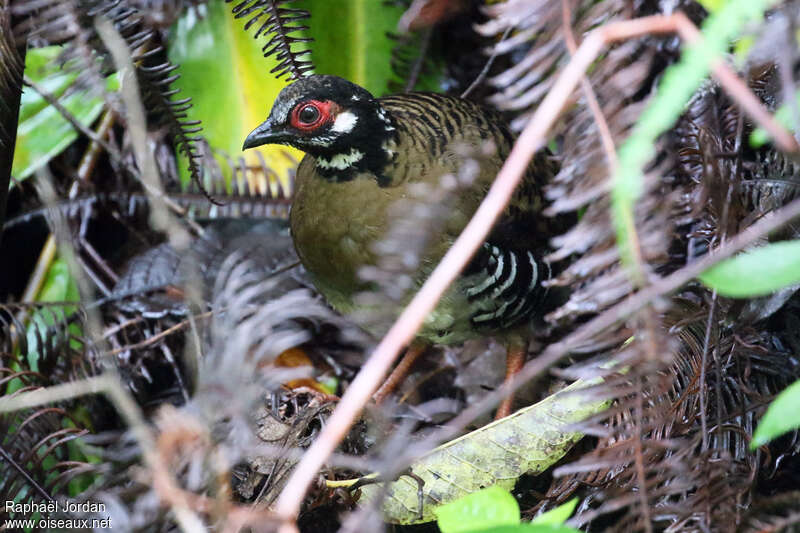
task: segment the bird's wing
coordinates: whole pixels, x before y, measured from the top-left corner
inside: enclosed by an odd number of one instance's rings
[[[536,256],[533,251],[503,247],[487,242],[478,251],[458,283],[470,303],[472,325],[479,329],[504,329],[512,327],[530,316],[544,296],[546,292],[540,283],[550,277],[549,265]]]

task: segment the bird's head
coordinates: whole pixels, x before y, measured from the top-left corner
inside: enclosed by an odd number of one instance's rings
[[[390,116],[382,109],[378,101],[365,89],[342,78],[328,75],[312,75],[300,79],[284,88],[279,94],[266,121],[250,133],[244,142],[243,149],[255,147],[265,144],[287,144],[309,153],[316,158],[318,171],[324,176],[343,180],[358,171],[370,171],[377,174],[393,157],[392,143],[395,137],[395,127]]]

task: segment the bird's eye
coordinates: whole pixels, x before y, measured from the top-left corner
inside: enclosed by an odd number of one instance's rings
[[[300,109],[298,114],[298,118],[299,122],[305,124],[309,125],[313,124],[318,120],[320,116],[320,112],[318,108],[312,104],[308,104]]]
[[[311,100],[307,100],[296,105],[292,110],[290,118],[290,125],[303,133],[316,133],[321,126],[330,121],[338,108],[333,102],[327,101]]]

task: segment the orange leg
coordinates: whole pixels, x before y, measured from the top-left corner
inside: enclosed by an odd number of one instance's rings
[[[527,354],[527,342],[511,341],[507,347],[506,362],[506,373],[504,383],[509,382],[524,366]],[[503,418],[509,415],[513,412],[513,407],[514,395],[512,394],[505,398],[499,406],[496,412],[495,419]]]
[[[426,351],[429,346],[427,342],[417,339],[412,342],[408,347],[402,359],[373,396],[375,404],[379,405],[389,394],[393,392],[406,377],[415,361]]]

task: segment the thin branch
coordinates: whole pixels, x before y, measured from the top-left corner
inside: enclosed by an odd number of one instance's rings
[[[25,467],[21,465],[0,445],[0,458],[25,479],[26,483],[31,487],[44,499],[51,502],[54,501],[53,497],[30,475]]]
[[[414,62],[404,89],[404,92],[409,92],[413,90],[417,83],[424,67],[428,52],[428,50],[431,44],[433,33],[433,27],[428,27],[423,30],[420,47],[416,58]]]
[[[73,128],[98,145],[111,155],[121,161],[121,156],[118,151],[103,139],[101,134],[94,131],[80,122],[75,115],[71,112],[53,95],[38,83],[26,76],[24,78],[24,84],[30,87],[37,93],[63,117]]]
[[[458,238],[376,348],[349,387],[323,429],[295,469],[275,504],[275,511],[283,521],[280,533],[297,533],[295,521],[305,494],[318,472],[344,437],[386,374],[402,348],[411,341],[427,315],[433,310],[444,291],[459,274],[474,253],[483,243],[493,225],[508,202],[534,154],[544,146],[547,134],[588,68],[606,46],[613,42],[647,34],[679,32],[684,35],[688,23],[699,38],[699,33],[685,16],[679,13],[671,16],[654,16],[609,24],[594,31],[584,40],[541,103],[522,132],[484,200]],[[639,310],[659,296],[689,281],[721,259],[740,250],[733,244],[740,243],[753,233],[744,231],[740,240],[732,240],[725,253],[713,254],[646,288],[588,323],[562,342],[552,345],[538,358],[527,365],[515,379],[457,417],[477,416],[521,384],[555,363],[581,341],[615,324],[619,320]],[[746,110],[753,111],[743,104],[750,96],[758,104],[756,108],[764,109],[749,89],[733,73],[733,79],[720,75],[720,83],[737,95],[732,95]],[[760,116],[753,118],[778,138],[792,137],[769,115],[765,120]],[[785,215],[790,205],[800,215],[800,199],[779,211]],[[762,228],[777,218],[770,217],[753,227]],[[725,68],[719,62],[712,68],[716,75]],[[475,410],[479,404],[482,410],[476,415]],[[677,280],[682,281],[677,285],[671,286]]]
[[[588,106],[592,114],[599,133],[603,147],[605,151],[610,173],[613,175],[617,169],[618,160],[614,140],[608,124],[590,81],[585,74],[581,79],[581,88],[587,100]],[[562,25],[564,33],[566,45],[570,55],[574,55],[578,46],[572,27],[572,15],[569,0],[562,0]],[[505,37],[510,29],[503,35]]]
[[[642,436],[643,432],[644,395],[644,391],[642,385],[643,377],[640,375],[636,377],[636,386],[634,416],[633,447],[635,452],[634,461],[638,487],[636,493],[642,515],[642,520],[646,533],[652,533],[653,529],[652,525],[650,507],[647,496],[647,481],[645,469]]]
[[[706,371],[710,341],[714,317],[717,301],[717,290],[712,291],[712,298],[708,315],[704,337],[703,349],[701,355],[701,359],[699,383],[699,399],[700,405],[701,427],[702,451],[708,450],[707,400]]]
[[[51,264],[55,258],[57,250],[55,239],[51,232],[42,248],[33,271],[31,274],[22,296],[21,301],[26,302],[34,302],[35,297],[39,292],[45,280]],[[19,322],[23,322],[24,318],[18,317]]]
[[[460,98],[465,99],[485,80],[494,62],[499,54],[499,44],[506,40],[511,33],[513,27],[509,27],[504,32],[481,71],[476,78],[464,92],[460,96]]]
[[[644,410],[642,395],[642,381],[640,376],[636,381],[638,388],[634,413],[635,427],[634,444],[635,452],[635,468],[638,485],[637,494],[646,533],[652,533],[652,528],[648,500],[647,483],[643,458],[642,429],[642,414]],[[602,144],[605,151],[610,174],[615,175],[618,165],[618,159],[613,137],[588,76],[584,75],[581,80],[581,87],[599,132]],[[655,359],[657,347],[655,345],[657,320],[652,308],[648,307],[645,311],[644,323],[647,330],[645,342],[648,355],[651,361]],[[565,42],[570,54],[574,54],[577,49],[577,44],[573,33],[569,0],[562,0],[562,24],[565,37]],[[628,231],[632,241],[633,256],[636,262],[638,272],[642,271],[642,257],[636,232]]]

